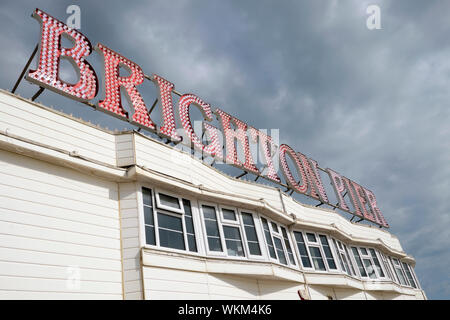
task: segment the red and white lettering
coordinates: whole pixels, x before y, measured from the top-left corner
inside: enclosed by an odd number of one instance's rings
[[[189,111],[191,105],[198,107],[202,113],[206,121],[212,121],[213,114],[210,105],[206,103],[201,99],[195,95],[191,94],[184,94],[179,100],[179,118],[182,125],[194,148],[204,153],[217,159],[222,159],[221,144],[219,140],[218,129],[209,124],[202,122],[210,141],[208,145],[203,144],[201,140],[194,131],[190,117]]]
[[[226,142],[226,149],[227,153],[226,158],[226,162],[234,166],[238,167],[255,174],[259,175],[259,171],[254,162],[251,154],[249,142],[247,134],[247,124],[236,118],[217,108],[214,112],[221,120]],[[235,147],[235,139],[237,140],[243,149],[245,158],[245,163],[242,163],[238,158],[237,151]],[[231,121],[238,127],[234,131],[231,127]]]
[[[95,71],[85,59],[92,51],[92,47],[88,39],[80,32],[69,27],[51,16],[36,8],[32,16],[40,22],[42,26],[40,48],[40,56],[37,70],[30,70],[26,77],[27,80],[38,85],[77,100],[82,101],[88,101],[96,96],[98,89],[98,80]],[[68,58],[76,70],[79,76],[78,82],[74,84],[67,83],[60,79],[59,72],[61,58]],[[65,48],[61,47],[61,37],[64,35],[68,36],[74,43],[73,48]]]
[[[162,109],[162,119],[163,123],[159,130],[158,130],[160,135],[169,139],[173,141],[181,141],[181,136],[177,133],[174,112],[174,110],[171,93],[174,88],[174,84],[153,73],[152,80],[159,89],[159,98],[161,102]]]
[[[264,155],[267,169],[267,173],[263,175],[276,183],[281,183],[281,180],[277,174],[277,171],[274,166],[272,156],[273,151],[276,150],[276,145],[272,142],[272,137],[252,127],[249,128],[253,142],[256,143],[259,141],[260,147]]]
[[[342,176],[336,172],[329,168],[326,169],[326,170],[328,174],[338,202],[337,206],[341,209],[345,211],[350,212],[350,210],[344,199],[344,195],[343,195],[346,190],[346,188],[342,179]]]
[[[289,187],[301,194],[306,194],[308,187],[308,181],[299,156],[291,147],[283,143],[279,148],[279,156],[280,162],[282,169],[283,174],[286,180]],[[289,155],[291,159],[294,163],[299,174],[300,179],[301,183],[296,181],[288,165],[286,156]]]
[[[309,188],[309,195],[314,198],[324,203],[328,203],[328,198],[325,192],[322,181],[320,175],[318,171],[318,163],[314,160],[308,158],[303,154],[298,152],[297,154],[301,160],[302,165],[308,180]]]
[[[376,218],[379,224],[387,228],[389,228],[389,226],[377,205],[377,202],[375,196],[373,192],[363,187],[362,188],[367,197],[369,205],[370,208],[372,213]]]
[[[98,106],[114,115],[128,119],[128,113],[124,110],[121,99],[120,88],[123,87],[126,91],[130,104],[134,108],[134,112],[131,123],[144,127],[152,131],[156,131],[156,126],[150,118],[148,111],[142,97],[136,87],[144,82],[144,73],[138,65],[114,51],[99,43],[95,49],[104,56],[105,88],[105,99],[99,102]],[[119,69],[124,66],[131,74],[126,77],[119,76]]]

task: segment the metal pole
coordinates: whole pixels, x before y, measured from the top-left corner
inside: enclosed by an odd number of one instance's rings
[[[11,92],[11,93],[15,93],[15,92],[23,77],[25,73],[32,61],[38,49],[39,45],[37,44],[34,49],[30,57],[22,71],[13,88]]]
[[[41,93],[45,90],[43,87],[40,87],[38,91],[35,93],[31,99],[31,101],[33,101],[38,97],[39,97]]]

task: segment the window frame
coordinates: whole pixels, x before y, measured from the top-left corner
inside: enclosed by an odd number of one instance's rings
[[[183,200],[182,202],[183,197],[173,194],[174,193],[164,191],[157,188],[154,188],[156,204],[156,208],[164,210],[175,213],[184,214],[184,209]],[[160,195],[160,193],[177,199],[180,209],[179,209],[164,205],[161,203],[159,193]]]
[[[316,272],[325,273],[337,272],[339,269],[331,269],[329,268],[327,259],[320,240],[320,235],[324,235],[326,237],[332,253],[336,265],[336,259],[335,254],[331,248],[330,243],[330,238],[328,235],[307,230],[301,229],[294,229],[293,232],[299,232],[302,234],[303,240],[307,250],[309,257],[310,263],[312,267],[310,268],[303,266],[303,262],[301,262],[301,267],[306,271],[312,271]],[[315,268],[314,261],[311,252],[310,247],[316,247],[318,248],[326,270],[320,270]],[[298,249],[297,242],[295,241],[295,247],[297,254],[297,260],[301,260],[300,253]],[[317,242],[313,242],[308,239],[308,233],[314,234],[316,241]],[[295,235],[294,238],[295,239]]]
[[[265,248],[269,261],[273,262],[285,267],[293,268],[298,270],[298,260],[293,253],[294,259],[297,264],[295,265],[291,263],[289,258],[289,254],[287,250],[284,237],[281,230],[281,227],[284,227],[287,233],[290,246],[292,251],[292,243],[291,239],[289,235],[290,232],[287,226],[281,224],[271,219],[266,216],[259,214],[259,218],[261,226],[263,233]],[[270,256],[270,254],[265,233],[262,219],[264,219],[268,222],[269,232],[271,236],[271,240],[275,251],[276,259]],[[274,237],[278,238],[281,243],[287,264],[283,264],[279,259],[276,245],[274,239]],[[277,226],[278,231],[276,232],[273,231],[273,223]]]
[[[414,289],[417,289],[418,287],[418,285],[416,279],[415,279],[413,274],[411,271],[412,268],[411,267],[408,263],[405,262],[400,260],[401,261],[399,261],[401,265],[403,270],[406,277],[406,279],[409,284],[408,286]],[[414,287],[411,283],[411,280],[409,279],[408,274],[409,271],[410,274],[415,286]],[[407,268],[408,268],[408,273],[406,269],[405,271],[405,264]]]
[[[266,246],[264,242],[265,238],[262,230],[262,226],[260,223],[259,216],[256,212],[249,210],[237,208],[238,214],[238,220],[239,220],[243,230],[242,231],[243,241],[245,242],[244,246],[246,247],[247,251],[247,257],[249,260],[253,259],[258,260],[262,260],[267,261],[267,257],[265,249]],[[248,241],[244,223],[242,213],[250,214],[252,217],[256,234],[258,240],[258,244],[260,249],[261,255],[254,255],[250,253],[250,249],[248,245]]]
[[[247,248],[247,244],[244,240],[244,233],[242,219],[239,218],[240,214],[237,208],[225,205],[219,204],[218,207],[219,211],[219,215],[218,222],[220,222],[219,226],[219,230],[222,232],[224,245],[223,248],[225,252],[225,256],[230,258],[237,259],[241,259],[248,260],[249,254],[249,249]],[[223,231],[223,226],[236,227],[238,228],[240,235],[242,246],[244,252],[244,256],[234,256],[228,255],[227,250],[225,235]],[[232,220],[224,219],[223,214],[223,209],[229,210],[235,213],[236,220]]]
[[[302,270],[309,271],[316,271],[312,259],[308,246],[305,240],[306,233],[302,230],[294,229],[292,232],[294,239],[295,245],[295,249],[297,256],[297,260],[300,261],[299,265]],[[300,233],[303,239],[303,242],[307,251],[308,255],[308,259],[311,266],[312,267],[306,267],[303,265],[303,261],[300,252],[298,248],[298,244],[294,234],[295,232]]]
[[[348,276],[355,278],[361,278],[361,276],[358,265],[355,260],[354,262],[353,252],[349,251],[349,247],[351,251],[351,245],[350,247],[340,240],[332,237],[334,247],[336,251],[339,261],[340,272]],[[349,268],[348,273],[343,269],[347,266]],[[343,255],[344,260],[341,259]],[[363,266],[364,268],[364,263]]]
[[[153,187],[147,184],[137,184],[137,196],[139,224],[141,225],[140,232],[141,243],[144,248],[158,249],[161,250],[198,256],[203,255],[202,248],[199,238],[202,234],[198,231],[199,227],[197,219],[195,204],[196,200],[190,197],[185,197],[177,196],[172,193],[160,188]],[[159,225],[158,212],[181,219],[183,237],[185,249],[181,249],[166,247],[160,245]],[[152,199],[152,208],[155,237],[155,245],[147,243],[145,231],[144,201],[143,196],[143,188],[150,190]],[[191,210],[197,251],[190,251],[189,247],[187,231],[185,220],[185,214],[184,210],[183,199],[189,200],[191,204]],[[170,210],[158,207],[156,201],[158,193],[162,193],[177,198],[181,206],[182,211],[170,207]]]
[[[203,241],[205,245],[205,252],[207,256],[227,257],[225,240],[222,228],[220,223],[220,219],[221,211],[219,211],[219,205],[211,202],[199,201],[199,207],[200,217],[202,228],[204,234],[203,237]],[[222,247],[222,251],[211,251],[209,247],[208,241],[208,237],[203,209],[203,206],[213,207],[215,211],[221,245]],[[233,257],[236,258],[238,257]]]
[[[408,282],[409,282],[401,264],[401,262],[399,259],[392,257],[388,257],[391,259],[394,270],[396,274],[398,280],[398,284],[402,286],[409,287]],[[398,276],[397,271],[399,268],[400,272],[402,275],[405,282],[405,284],[403,283],[402,282],[400,277]],[[395,262],[396,260],[398,263],[398,267]]]

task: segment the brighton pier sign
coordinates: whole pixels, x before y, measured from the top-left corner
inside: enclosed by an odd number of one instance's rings
[[[137,64],[100,43],[95,46],[95,50],[104,57],[104,99],[95,104],[88,102],[97,96],[99,84],[96,72],[86,60],[93,50],[91,43],[83,34],[51,16],[37,8],[32,15],[41,24],[40,54],[37,69],[28,71],[25,77],[28,81],[55,92],[89,105],[97,110],[103,111],[178,144],[182,139],[177,130],[175,112],[188,140],[183,143],[207,156],[242,169],[246,172],[266,179],[300,194],[308,196],[332,207],[339,209],[383,227],[389,227],[377,205],[375,194],[366,188],[328,168],[324,169],[320,168],[317,162],[294,150],[286,144],[276,146],[271,136],[250,126],[220,109],[212,110],[211,106],[195,94],[178,94],[174,89],[174,84],[157,75],[147,76]],[[145,79],[151,80],[159,91],[162,124],[158,126],[151,118],[149,111],[138,89]],[[78,75],[78,82],[73,84],[61,80],[59,74],[61,58],[70,60]],[[190,117],[190,109],[194,105],[203,115],[202,129],[207,136],[207,141],[203,141],[195,132]],[[261,151],[265,159],[264,171],[260,171],[253,160],[249,139],[254,143],[259,142]],[[326,173],[334,190],[337,203],[331,203],[323,185],[319,170]],[[125,110],[121,100],[121,89],[126,93],[130,108],[135,109],[132,116]],[[280,178],[274,165],[274,154],[277,155],[285,183]],[[67,48],[62,46],[62,35],[73,42],[73,47]],[[221,123],[222,131],[211,125],[214,114]],[[180,95],[176,112],[172,97],[173,92]],[[226,144],[226,157],[223,158],[221,136],[224,135]],[[129,75],[125,77],[120,75],[120,68],[128,69]],[[240,160],[237,152],[243,155]]]

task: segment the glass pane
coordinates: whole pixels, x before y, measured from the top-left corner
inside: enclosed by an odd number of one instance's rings
[[[154,224],[153,209],[150,207],[144,206],[144,220],[145,224],[154,226]]]
[[[186,232],[190,234],[195,234],[194,230],[193,221],[191,217],[187,216],[185,216],[185,222],[186,228]]]
[[[367,272],[370,278],[377,278],[376,276],[375,269],[372,264],[370,260],[368,259],[363,259],[364,265]]]
[[[218,226],[216,221],[210,220],[205,220],[206,231],[208,236],[211,236],[220,237]]]
[[[343,245],[345,253],[348,263],[348,264],[350,268],[351,275],[356,275],[356,274],[353,263],[350,256],[349,252],[346,246],[344,245]]]
[[[320,252],[320,249],[316,247],[309,247],[310,249],[311,255],[315,269],[317,270],[321,270],[325,271],[326,269],[322,256]]]
[[[160,246],[165,247],[183,250],[185,250],[185,247],[183,233],[167,230],[158,228],[159,232]]]
[[[288,236],[286,229],[284,227],[280,227],[281,229],[285,244],[286,249],[288,253],[289,261],[292,265],[296,265],[296,264],[293,253]]]
[[[210,206],[202,206],[203,210],[203,212],[205,219],[210,219],[214,220],[218,219],[216,217],[215,208]]]
[[[227,253],[230,256],[245,256],[243,248],[242,243],[241,241],[227,240],[226,239]]]
[[[277,253],[277,254],[279,258],[280,263],[287,265],[287,261],[286,258],[281,241],[279,238],[275,237],[274,238],[275,245]]]
[[[352,247],[351,249],[354,257],[356,261],[358,268],[362,277],[366,277],[367,275],[367,274],[362,263],[362,261],[360,257],[359,253],[356,247]]]
[[[255,227],[247,226],[245,226],[245,230],[247,239],[249,241],[253,241],[258,242],[257,234],[256,231]]]
[[[308,241],[312,242],[316,242],[317,241],[316,238],[315,234],[309,233],[306,234],[307,236]]]
[[[160,204],[165,206],[177,209],[180,209],[180,206],[178,198],[177,198],[167,195],[161,193],[157,194],[159,195]]]
[[[337,269],[333,256],[331,249],[329,245],[327,237],[323,235],[319,235],[320,241],[327,260],[328,266],[331,269]]]
[[[244,225],[247,225],[254,226],[254,222],[252,214],[248,213],[242,212],[242,216]]]
[[[197,252],[197,247],[195,237],[194,235],[187,235],[189,251],[193,252]]]
[[[151,190],[147,188],[142,188],[143,201],[144,205],[152,206],[152,197]]]
[[[264,233],[270,256],[271,257],[275,259],[277,259],[277,258],[273,244],[272,239],[267,220],[263,218],[261,218],[263,226],[264,232]]]
[[[260,256],[261,255],[261,251],[260,248],[259,243],[255,242],[248,242],[249,250],[251,255],[256,255]]]
[[[209,250],[212,251],[217,251],[221,252],[222,250],[222,245],[220,239],[221,238],[213,237],[208,237],[208,242]]]
[[[234,211],[232,210],[226,209],[222,209],[223,219],[228,220],[236,221],[236,215]]]
[[[273,222],[271,222],[271,224],[273,232],[279,233],[278,226]]]
[[[158,212],[158,227],[167,229],[174,230],[181,232],[183,231],[181,218],[176,217]]]
[[[385,276],[380,264],[379,260],[378,259],[374,249],[369,249],[370,254],[372,257],[377,272],[380,277],[384,277]]]
[[[225,237],[228,255],[235,256],[245,256],[242,244],[241,238],[240,231],[238,227],[223,226],[224,237]]]
[[[360,248],[361,250],[362,255],[368,255],[367,250],[364,248]]]
[[[184,210],[186,215],[188,216],[192,216],[191,204],[190,200],[185,199],[181,200],[183,201]]]
[[[417,288],[416,284],[413,278],[412,274],[409,269],[408,265],[406,263],[402,262],[403,268],[405,272],[410,284],[413,288]]]
[[[146,243],[150,245],[156,245],[155,238],[155,231],[153,226],[145,226]]]
[[[225,239],[228,239],[241,240],[240,232],[238,227],[224,226],[223,227],[224,235]]]
[[[294,231],[294,236],[296,240],[298,251],[299,251],[303,267],[307,268],[311,268],[312,267],[311,263],[309,259],[309,254],[304,243],[304,241],[302,233]]]

